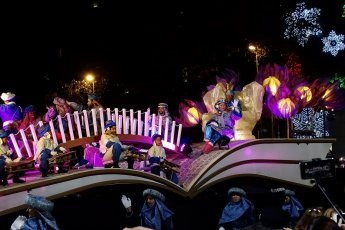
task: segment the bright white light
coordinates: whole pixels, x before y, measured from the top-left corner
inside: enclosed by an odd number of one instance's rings
[[[284,34],[284,39],[296,39],[299,45],[303,46],[307,43],[310,36],[315,35],[321,35],[322,33],[321,27],[318,22],[318,18],[321,10],[317,8],[312,8],[306,9],[305,3],[301,2],[296,4],[296,10],[288,14],[285,19],[286,27]]]
[[[94,76],[92,74],[88,74],[86,77],[86,80],[90,82],[93,82],[94,80]]]
[[[344,40],[344,35],[341,34],[339,35],[336,34],[335,31],[331,31],[329,34],[329,36],[327,37],[322,38],[322,41],[324,45],[323,50],[323,52],[329,52],[334,56],[338,55],[338,51],[343,50],[345,49],[345,46],[343,42]]]
[[[163,140],[162,141],[163,147],[173,150],[177,149],[175,148],[177,147],[173,144],[169,142],[167,142]]]

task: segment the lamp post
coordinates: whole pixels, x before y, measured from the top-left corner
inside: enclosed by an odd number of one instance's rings
[[[257,74],[258,74],[259,68],[259,58],[266,55],[266,49],[261,46],[251,43],[253,44],[249,44],[248,48],[250,52],[254,53],[255,55],[256,73]],[[258,130],[258,137],[259,139],[261,135],[262,137],[262,119],[260,119],[260,130]],[[271,119],[272,135],[273,133],[273,113],[271,113]]]
[[[258,60],[258,49],[257,47],[253,45],[249,45],[248,49],[255,54],[256,71],[258,74],[258,69],[259,65]]]
[[[91,88],[93,89],[92,91],[94,94],[95,90],[95,86],[94,88],[95,84],[95,77],[91,74],[89,74],[86,76],[86,80],[89,82],[91,82],[93,87]]]

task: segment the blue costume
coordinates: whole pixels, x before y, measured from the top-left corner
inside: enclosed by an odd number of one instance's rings
[[[39,141],[37,143],[37,152],[35,156],[34,155],[34,159],[36,162],[39,158],[40,165],[39,169],[42,173],[42,177],[47,177],[47,176],[49,169],[49,159],[54,155],[58,154],[58,152],[62,152],[66,151],[64,148],[60,147],[51,139],[50,135],[51,134],[47,132],[51,130],[49,125],[46,125],[39,127],[38,132]],[[59,170],[58,171],[59,173],[68,172],[63,168],[64,162],[59,162],[61,163],[58,163]]]
[[[214,107],[217,111],[212,117],[206,124],[205,129],[205,135],[204,139],[206,143],[203,149],[203,153],[205,154],[211,151],[214,145],[220,140],[222,136],[226,136],[231,140],[234,136],[234,132],[233,128],[236,120],[240,119],[242,116],[242,110],[239,101],[235,104],[234,101],[227,101],[224,99],[220,99],[215,103]],[[223,104],[223,106],[221,109],[221,104]],[[225,108],[224,105],[225,103]]]
[[[148,151],[148,153],[149,161],[151,169],[151,173],[155,174],[159,176],[160,176],[161,170],[161,161],[162,163],[166,159],[166,155],[165,150],[162,145],[161,140],[159,143],[161,144],[157,145],[156,139],[159,138],[162,140],[162,135],[156,134],[152,136],[152,139],[153,145]],[[178,178],[175,172],[171,172],[169,171],[165,172],[167,179],[177,184],[178,184]]]
[[[287,202],[286,201],[282,207],[282,210],[288,212],[290,216],[290,224],[293,228],[297,222],[301,215],[304,211],[304,209],[303,205],[299,202],[295,196],[295,192],[294,192],[290,190],[286,189],[284,192],[287,197],[289,198]]]
[[[112,130],[109,128],[117,126],[115,122],[111,120],[107,121],[106,122],[105,127],[105,131],[101,136],[100,143],[99,141],[100,147],[100,151],[103,162],[104,164],[108,161],[112,160],[113,162],[112,168],[120,168],[118,164],[121,159],[124,158],[122,154],[123,151],[132,148],[131,146],[123,145],[120,141],[117,135],[115,130]],[[135,161],[131,159],[127,159],[129,169],[133,169],[134,162]]]
[[[5,168],[7,164],[10,165],[14,162],[17,161],[22,160],[19,158],[15,159],[15,161],[12,159],[15,154],[13,154],[12,150],[9,148],[8,143],[8,134],[5,130],[0,130],[0,184],[4,186],[8,186],[7,175],[6,168]],[[21,183],[25,182],[25,181],[19,178],[19,174],[20,173],[16,172],[13,175],[13,183]]]
[[[35,195],[28,193],[25,198],[25,202],[29,207],[29,209],[34,209],[37,211],[37,215],[29,216],[29,218],[25,218],[24,216],[18,217],[14,223],[12,224],[11,229],[16,230],[53,230],[59,230],[59,228],[54,217],[52,216],[51,212],[54,207],[54,203],[41,196]]]
[[[172,230],[173,228],[172,215],[174,214],[164,203],[165,199],[164,195],[157,191],[153,189],[148,189],[144,190],[143,195],[145,199],[149,195],[153,196],[155,198],[155,202],[154,203],[151,207],[145,202],[140,213],[141,225],[142,226],[150,228],[157,230]]]
[[[6,93],[2,93],[1,98],[5,103],[0,105],[0,116],[2,123],[3,128],[4,130],[9,132],[10,133],[15,133],[16,127],[17,126],[15,123],[23,119],[23,112],[21,107],[19,106],[14,102],[15,98],[15,94],[8,92]]]
[[[252,225],[256,222],[255,214],[254,213],[255,209],[253,203],[244,197],[246,195],[245,191],[239,188],[234,187],[229,189],[228,194],[229,196],[236,195],[240,196],[240,200],[238,202],[234,202],[231,197],[231,200],[225,207],[219,220],[219,226],[221,226],[225,229],[234,229],[243,228]]]

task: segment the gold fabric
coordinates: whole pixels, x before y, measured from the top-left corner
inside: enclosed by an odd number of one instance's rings
[[[240,100],[242,107],[242,118],[236,121],[235,126],[235,136],[234,140],[241,140],[256,139],[252,132],[257,122],[261,117],[263,105],[264,87],[261,85],[255,81],[254,81],[244,86],[241,92],[236,93],[235,97],[236,97]]]

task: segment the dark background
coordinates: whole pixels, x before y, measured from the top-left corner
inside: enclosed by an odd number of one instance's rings
[[[260,64],[272,63],[285,64],[287,54],[294,51],[300,58],[304,75],[312,79],[324,76],[330,77],[336,73],[345,75],[345,52],[341,50],[336,57],[322,51],[321,37],[311,37],[305,47],[301,47],[293,40],[284,40],[283,35],[285,27],[284,20],[285,14],[294,10],[296,1],[280,0],[240,1],[142,1],[61,1],[28,2],[7,1],[2,4],[1,22],[2,26],[1,61],[2,76],[0,80],[0,91],[11,91],[18,95],[17,100],[20,105],[36,104],[44,107],[46,94],[51,91],[59,91],[62,82],[69,82],[73,79],[82,80],[87,71],[93,71],[98,78],[106,78],[110,80],[108,86],[102,88],[96,83],[96,91],[103,94],[103,103],[107,106],[125,106],[129,108],[144,107],[164,101],[169,104],[171,110],[176,111],[179,103],[184,99],[200,99],[201,93],[206,90],[206,86],[215,82],[215,73],[221,72],[226,68],[232,69],[241,76],[239,85],[243,86],[255,79],[255,56],[248,52],[248,44],[256,41],[269,49],[269,53],[260,60]],[[345,18],[341,18],[343,1],[339,0],[323,1],[306,1],[307,7],[317,7],[321,9],[319,20],[325,36],[333,29],[338,33],[345,33]],[[188,77],[188,82],[184,81],[182,70],[186,67],[195,70],[195,74]],[[206,69],[215,71],[207,74],[199,74]]]

